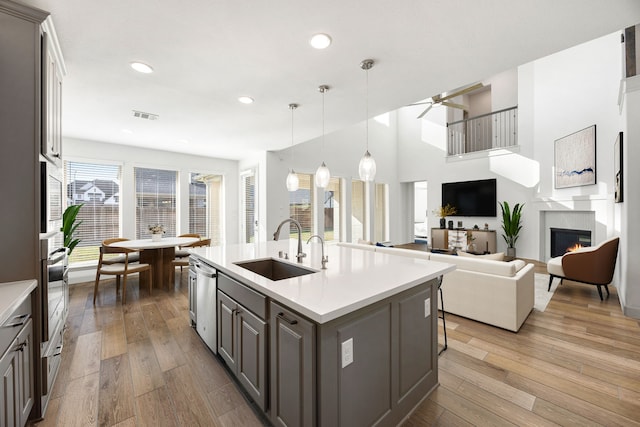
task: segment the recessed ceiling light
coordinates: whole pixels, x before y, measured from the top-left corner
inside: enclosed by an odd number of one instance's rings
[[[142,73],[148,74],[153,72],[153,68],[150,66],[144,63],[140,62],[131,62],[130,65],[134,70],[139,72]]]
[[[245,104],[252,104],[254,101],[254,99],[248,96],[241,96],[237,98],[239,102]]]
[[[316,49],[324,49],[331,45],[332,40],[330,36],[326,34],[322,33],[318,33],[313,36],[310,40],[310,45]]]
[[[180,139],[177,141],[183,144],[187,144],[189,141],[186,139]]]
[[[122,132],[126,134],[131,134],[135,133],[133,131],[129,129],[124,128],[120,130],[122,131]]]

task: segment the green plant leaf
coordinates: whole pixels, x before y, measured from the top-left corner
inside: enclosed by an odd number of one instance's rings
[[[79,237],[74,239],[74,234],[79,226],[82,222],[82,220],[76,222],[77,216],[80,210],[84,204],[78,205],[71,205],[66,208],[63,214],[63,221],[61,229],[63,233],[64,237],[64,246],[69,249],[69,255],[78,244],[80,241]]]
[[[502,215],[502,223],[503,237],[509,248],[515,247],[515,244],[518,239],[522,226],[521,222],[522,216],[522,211],[524,204],[515,203],[512,211],[507,201],[500,202],[500,204]]]

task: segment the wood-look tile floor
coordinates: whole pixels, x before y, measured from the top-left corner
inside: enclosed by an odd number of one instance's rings
[[[499,426],[504,425],[623,426],[640,425],[640,326],[638,320],[623,316],[614,287],[609,299],[601,303],[594,286],[565,282],[555,293],[545,312],[533,311],[517,334],[452,315],[446,315],[449,348],[439,358],[439,387],[422,402],[403,426]],[[256,426],[263,425],[219,361],[206,348],[187,321],[186,270],[171,291],[155,290],[151,296],[144,289],[139,292],[136,279],[128,285],[127,305],[122,306],[120,298],[115,298],[114,280],[102,281],[96,307],[92,305],[93,287],[91,283],[71,286],[70,311],[61,368],[45,419],[35,425],[39,427],[89,425],[112,426]],[[443,338],[440,324],[440,343]]]

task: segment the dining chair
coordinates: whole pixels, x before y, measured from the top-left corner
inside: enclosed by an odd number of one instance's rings
[[[126,260],[124,255],[117,255],[119,256],[107,257],[103,260],[103,264],[107,265],[112,264],[122,263]],[[102,241],[102,246],[108,246],[114,243],[130,240],[126,238],[110,238]],[[135,251],[137,252],[132,252],[128,255],[128,259],[129,263],[139,262],[139,252]]]
[[[175,250],[175,257],[178,258],[184,257],[188,258],[189,254],[189,253],[181,248],[186,247],[190,245],[182,245],[177,247],[179,248]],[[182,234],[176,237],[185,237],[196,238],[201,239],[201,235],[197,233],[185,233],[187,234]]]
[[[122,277],[122,305],[126,304],[126,291],[127,277],[129,274],[140,273],[147,271],[149,272],[149,293],[151,296],[152,286],[152,270],[150,264],[142,263],[131,263],[129,259],[130,254],[136,253],[136,250],[125,248],[106,245],[103,244],[100,248],[100,254],[94,287],[93,304],[95,304],[98,291],[98,287],[101,275],[116,275],[116,297],[120,287],[120,277]],[[124,259],[122,263],[105,263],[104,255],[108,254],[116,254]]]
[[[186,257],[180,257],[176,256],[172,262],[172,267],[171,272],[172,276],[171,283],[175,283],[175,267],[179,267],[182,275],[182,268],[189,265],[189,257],[190,253],[186,251],[187,255]],[[181,247],[190,248],[208,246],[211,244],[211,239],[202,239],[202,240],[186,245]]]

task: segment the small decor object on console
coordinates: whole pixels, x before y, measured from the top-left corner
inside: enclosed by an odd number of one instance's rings
[[[159,224],[152,224],[148,226],[148,229],[152,236],[152,240],[155,241],[160,241],[162,237],[162,236],[165,232],[165,229],[163,225]]]
[[[442,229],[446,228],[446,217],[457,214],[457,209],[453,206],[449,204],[444,205],[446,206],[441,206],[433,211],[434,214],[440,217],[440,228]]]

